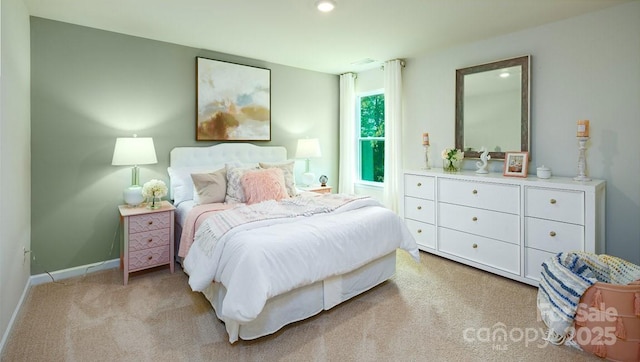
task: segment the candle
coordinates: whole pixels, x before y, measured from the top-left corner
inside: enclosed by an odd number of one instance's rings
[[[578,120],[577,125],[578,125],[577,132],[577,137],[589,137],[589,120]]]
[[[427,133],[423,133],[422,138],[422,142],[423,146],[427,146],[430,145],[429,140],[429,134]]]

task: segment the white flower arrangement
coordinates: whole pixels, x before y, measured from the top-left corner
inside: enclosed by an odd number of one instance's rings
[[[464,152],[458,149],[452,148],[445,148],[441,154],[443,160],[445,161],[443,167],[445,171],[452,172],[457,172],[460,162],[464,159]]]
[[[452,148],[445,148],[442,152],[442,157],[444,160],[453,161],[459,161],[463,159],[464,157],[464,152],[458,149]]]
[[[142,195],[148,199],[153,197],[157,197],[161,198],[167,195],[168,191],[166,184],[162,180],[152,179],[144,184],[142,188]]]

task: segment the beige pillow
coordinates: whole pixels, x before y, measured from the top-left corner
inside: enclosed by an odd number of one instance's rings
[[[278,168],[282,170],[284,176],[285,184],[288,193],[290,197],[295,197],[298,193],[295,185],[294,170],[295,160],[287,160],[289,161],[278,163],[265,163],[263,162],[259,163],[260,168],[268,169],[271,168]]]
[[[194,201],[196,205],[214,203],[223,203],[225,200],[227,186],[226,173],[226,169],[223,168],[210,173],[191,174],[194,187]]]

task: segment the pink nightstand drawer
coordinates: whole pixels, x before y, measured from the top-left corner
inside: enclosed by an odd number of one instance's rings
[[[134,215],[129,217],[129,233],[135,233],[158,229],[169,228],[171,227],[171,211],[161,212],[138,215]]]
[[[136,251],[160,246],[169,245],[170,241],[170,232],[166,229],[161,229],[138,233],[131,234],[129,240],[129,251]]]
[[[148,268],[152,266],[159,265],[163,265],[169,263],[170,259],[170,245],[166,245],[164,246],[136,251],[131,251],[129,254],[129,272],[134,271],[140,269]]]

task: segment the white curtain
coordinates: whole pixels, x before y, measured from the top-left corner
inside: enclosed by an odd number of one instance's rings
[[[339,176],[338,189],[340,193],[354,194],[354,189],[355,155],[356,155],[355,141],[355,84],[356,74],[352,73],[340,74],[340,137],[339,168]]]
[[[403,60],[395,60],[387,61],[384,66],[385,117],[385,151],[383,203],[394,212],[398,212],[399,185],[401,181],[402,163],[402,149],[401,145],[403,117],[402,106],[402,74]]]

